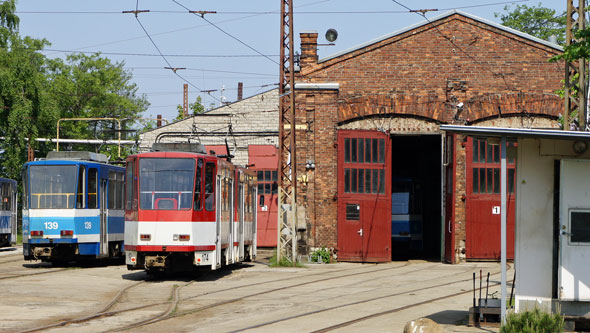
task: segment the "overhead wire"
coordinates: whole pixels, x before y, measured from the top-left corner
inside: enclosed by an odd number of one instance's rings
[[[409,12],[403,11],[294,11],[294,14],[303,15],[318,15],[351,14],[406,14]],[[16,14],[120,14],[120,11],[17,11]],[[511,1],[506,1],[464,6],[440,8],[436,11],[476,8],[518,3],[531,1],[529,0],[515,0]],[[216,14],[225,15],[253,15],[258,16],[263,15],[278,14],[278,11],[216,11]],[[186,11],[174,10],[149,10],[153,13],[174,14],[186,14]],[[325,1],[321,1],[317,3],[324,2]]]
[[[195,54],[161,54],[139,53],[110,52],[94,51],[89,51],[67,50],[57,49],[45,48],[40,51],[50,51],[66,53],[73,53],[94,54],[98,53],[106,55],[133,56],[158,57],[164,56],[165,57],[175,57],[198,58],[241,58],[264,57],[279,57],[279,55],[252,55],[254,54],[246,55],[225,55],[221,54],[217,55]]]
[[[199,15],[193,11],[192,11],[187,7],[175,0],[170,0],[185,9],[194,15],[198,16],[205,21],[226,35],[230,37],[251,50],[267,59],[272,62],[278,65],[280,65],[278,62],[269,57],[270,56],[265,55],[256,49],[246,43],[240,39],[236,37],[224,30],[220,27],[211,21],[205,18],[205,14]]]
[[[177,77],[199,91],[204,93],[204,90],[200,88],[190,81],[179,74],[177,72],[168,60],[163,54],[147,30],[143,25],[140,20],[138,16],[138,4],[139,0],[137,0],[136,6],[135,17],[136,20],[140,26],[162,58]],[[220,99],[208,93],[209,96],[218,101],[222,103],[221,99]]]
[[[191,71],[197,71],[210,72],[223,73],[234,74],[255,75],[266,76],[270,76],[274,77],[279,75],[277,74],[258,73],[248,72],[229,71],[221,70],[215,70],[196,68],[192,68],[188,67],[184,70]],[[138,66],[140,67],[125,67],[128,69],[134,70],[139,69],[137,70],[150,69],[161,69],[161,67],[144,67]]]
[[[126,39],[96,44],[78,48],[74,50],[79,50],[88,48],[113,44],[146,38],[146,35]],[[184,28],[166,31],[165,32],[153,33],[150,35],[156,36],[190,30],[197,28],[206,27],[211,26],[207,24],[200,25]],[[256,14],[254,15],[250,15],[237,18],[222,20],[215,23],[219,24],[230,22],[255,17],[260,15]],[[313,3],[304,4],[296,6],[297,8],[310,6],[315,5],[322,3],[332,1],[330,0],[320,0],[322,1],[311,2]],[[182,12],[186,14],[186,11],[182,11]],[[274,12],[279,13],[279,10]],[[121,14],[118,11],[117,14]],[[55,52],[61,52],[60,50]]]

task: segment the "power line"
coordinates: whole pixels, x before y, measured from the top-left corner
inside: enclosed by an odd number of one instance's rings
[[[275,77],[278,75],[276,74],[259,73],[247,72],[228,71],[220,70],[213,70],[197,68],[185,68],[185,70],[190,71],[195,71],[212,72],[221,73],[236,74],[253,75],[268,76]],[[149,70],[154,69],[163,69],[160,67],[125,67],[128,69],[136,70],[141,70],[145,69]]]
[[[134,13],[135,14],[135,18],[138,23],[149,39],[160,55],[163,59],[168,65],[169,68],[174,68],[163,54],[155,42],[141,22],[138,17],[138,13],[142,12],[137,9],[137,8],[139,0],[137,0],[136,9]],[[185,78],[179,74],[178,74],[176,70],[173,70],[174,75],[175,75],[182,80],[194,88],[201,92],[203,92],[203,90]],[[220,102],[221,102],[221,100],[214,96],[210,94],[208,95],[212,97],[212,98]]]
[[[175,0],[171,1],[182,7],[194,15],[196,15],[226,35],[237,41],[251,50],[255,52],[264,57],[270,61],[278,65],[280,65],[278,62],[270,58],[269,56],[265,55],[251,46],[244,42],[238,38],[227,32],[214,23],[207,19],[206,19],[204,14],[199,15],[194,11],[192,11],[187,7]]]
[[[160,54],[138,53],[111,52],[93,51],[89,51],[67,50],[57,49],[45,48],[41,50],[43,51],[54,52],[73,53],[94,54],[98,53],[106,55],[133,56],[158,57],[164,56],[167,57],[174,57],[197,58],[241,58],[264,57],[278,57],[279,55],[219,55],[192,54]]]
[[[410,12],[406,11],[294,11],[294,14],[303,15],[319,15],[352,14],[406,14]],[[103,15],[120,14],[120,11],[17,11],[16,14],[92,14]],[[436,10],[438,11],[442,11],[474,8],[503,5],[504,4],[511,4],[531,1],[529,0],[515,0],[513,1],[507,1],[474,5],[454,7],[450,8],[442,8]],[[279,11],[217,11],[214,13],[221,15],[253,15],[257,16],[262,15],[268,15],[279,14]],[[150,10],[150,13],[175,14],[187,14],[187,11],[173,10]]]
[[[181,91],[154,91],[150,92],[142,92],[142,94],[151,95],[170,95],[183,94],[183,92]],[[243,89],[265,88],[266,87],[276,86],[279,84],[277,83],[270,83],[272,84],[256,85],[248,86],[244,86]],[[227,88],[224,90],[229,91],[234,91],[239,89],[237,88]],[[194,93],[196,92],[199,93],[203,91],[189,90],[189,93]]]
[[[75,49],[76,50],[86,49],[87,48],[101,46],[119,43],[146,38],[143,34],[142,36],[134,37],[126,39],[108,42],[93,45],[82,47]],[[156,36],[173,33],[205,27],[209,27],[209,24],[203,24],[190,27],[172,30],[156,33],[152,33],[151,36]],[[226,23],[254,17],[259,16],[259,14],[255,14],[231,19],[223,20],[216,22],[218,24]],[[332,0],[323,0],[314,2],[297,6],[295,7],[305,7],[331,1]],[[66,52],[64,51],[55,51],[58,52]],[[188,12],[183,11],[184,14]],[[279,13],[277,10],[275,13]]]

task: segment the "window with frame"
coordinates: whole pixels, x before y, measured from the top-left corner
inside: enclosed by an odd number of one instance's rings
[[[472,180],[472,193],[477,194],[499,194],[500,190],[501,146],[489,144],[486,139],[480,139],[472,138],[472,162],[471,166]],[[514,193],[515,187],[515,154],[511,153],[516,149],[516,143],[512,142],[508,142],[507,161],[507,193]]]
[[[76,208],[81,209],[86,207],[86,199],[87,201],[86,192],[86,167],[82,165],[81,164],[78,168],[78,174],[77,193]]]
[[[208,211],[214,211],[215,207],[215,196],[214,192],[215,188],[215,164],[208,162],[205,165],[205,209]]]
[[[72,176],[76,174],[77,167],[74,165],[32,165],[30,168],[30,174],[29,179],[31,200],[30,209],[72,209],[75,207],[76,187],[76,178]]]
[[[590,211],[570,211],[570,227],[571,235],[569,241],[571,243],[590,243]]]
[[[258,190],[258,195],[269,194],[278,194],[278,174],[277,170],[257,170]]]
[[[373,194],[384,194],[386,177],[384,168],[386,154],[385,147],[385,139],[379,138],[344,138],[344,160],[345,164],[344,173],[344,193]]]
[[[202,172],[203,166],[203,162],[202,158],[197,160],[197,165],[195,183],[194,198],[193,209],[196,210],[201,210],[202,208],[202,196],[203,188],[202,190],[203,184],[202,179],[203,175]]]
[[[188,210],[192,208],[195,171],[195,160],[191,158],[141,158],[139,161],[139,191],[140,196],[139,201],[141,210]]]
[[[11,211],[12,199],[12,187],[10,183],[8,182],[3,182],[1,185],[1,190],[2,206],[2,210],[7,211]]]
[[[98,170],[95,168],[90,168],[88,172],[88,208],[91,209],[97,209],[98,207]]]

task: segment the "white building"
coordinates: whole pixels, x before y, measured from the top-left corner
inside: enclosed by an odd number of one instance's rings
[[[515,289],[515,310],[519,312],[536,307],[554,311],[560,310],[562,314],[576,318],[590,316],[590,165],[590,133],[569,131],[473,127],[467,126],[441,126],[443,130],[477,137],[494,138],[503,137],[517,142],[516,179],[515,268],[516,272]]]
[[[236,155],[232,161],[236,164],[244,166],[248,164],[248,145],[267,145],[278,146],[278,89],[273,89],[208,111],[155,129],[151,131],[143,133],[140,138],[139,147],[141,151],[148,151],[153,143],[157,140],[161,142],[199,142],[220,154],[225,152],[226,139],[231,154]]]

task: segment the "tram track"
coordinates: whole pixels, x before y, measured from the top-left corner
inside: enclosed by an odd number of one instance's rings
[[[241,332],[259,328],[290,320],[299,319],[309,316],[346,307],[358,305],[383,299],[410,294],[430,289],[443,287],[473,280],[470,278],[457,281],[448,282],[425,287],[417,288],[410,290],[388,294],[368,299],[348,303],[344,304],[298,314],[275,320],[269,321],[233,331],[231,332]],[[314,332],[327,332],[339,328],[351,325],[358,322],[391,313],[397,312],[414,307],[457,296],[467,293],[473,292],[473,290],[465,290],[457,293],[407,305],[390,310],[384,311],[377,314],[373,314],[328,327]],[[470,269],[443,277],[448,278],[455,276],[464,274],[474,270]],[[426,280],[420,282],[426,282],[434,280],[441,280],[440,276],[435,278]],[[493,276],[501,273],[495,272],[490,275]],[[489,285],[491,286],[498,285],[498,283]],[[476,288],[478,291],[480,288]]]
[[[145,283],[147,281],[142,281],[126,287],[119,291],[115,297],[104,307],[101,310],[89,315],[73,319],[65,320],[55,323],[22,331],[20,333],[42,331],[48,329],[59,327],[64,327],[71,324],[78,324],[106,317],[110,317],[125,313],[163,305],[169,305],[166,309],[158,314],[149,318],[143,319],[135,323],[122,327],[109,329],[108,331],[124,331],[148,325],[168,319],[176,317],[178,306],[180,302],[208,295],[233,291],[238,289],[247,288],[257,285],[264,285],[270,283],[301,278],[300,276],[286,279],[278,279],[263,281],[253,284],[242,285],[230,288],[226,288],[183,298],[180,297],[181,290],[186,287],[197,281],[192,281],[179,287],[176,285],[172,288],[170,300],[161,302],[151,303],[125,309],[109,311],[114,307],[124,294],[132,288]],[[405,267],[410,264],[408,263],[402,265],[363,272],[359,272],[330,278],[327,280],[362,274],[372,273]],[[295,287],[303,285],[315,283],[319,281],[324,281],[327,279],[322,279],[302,283],[261,292],[256,294],[262,294]],[[353,267],[355,268],[340,269],[328,272],[309,274],[305,277],[310,277],[328,274],[361,269],[365,269],[368,267]],[[221,305],[238,301],[244,298],[252,297],[257,295],[247,295],[239,299],[236,299],[225,302],[219,302],[208,306],[205,308],[213,308]],[[372,264],[369,268],[377,266]]]
[[[0,256],[0,265],[2,264],[20,261],[25,261],[22,254],[10,254],[8,255]],[[7,260],[1,260],[3,259],[9,259]]]
[[[129,326],[129,328],[121,328],[116,331],[124,331],[129,329],[136,328],[179,317],[196,313],[213,308],[241,301],[250,298],[288,289],[294,288],[326,281],[364,274],[368,274],[402,268],[411,265],[410,263],[406,263],[406,264],[398,266],[348,274],[327,278],[317,279],[310,281],[295,284],[288,286],[280,287],[262,291],[255,293],[229,299],[202,306],[192,309],[181,311],[177,311],[168,315],[163,317],[159,315],[153,317],[142,321],[142,323],[137,323]],[[176,302],[176,306],[182,302],[209,295],[221,292],[225,292],[237,289],[248,287],[259,284],[267,284],[271,281],[267,281],[254,284],[252,284],[219,290],[188,297],[180,299]],[[312,275],[324,275],[344,271],[357,269],[359,268],[353,268],[351,269],[347,269],[320,273]],[[285,279],[276,279],[271,282],[285,281]],[[427,269],[427,267],[420,269],[421,270]]]
[[[419,306],[462,295],[473,292],[473,290],[466,290],[442,296],[435,298],[422,301],[398,307],[388,310],[379,312],[351,320],[327,327],[317,330],[311,332],[315,333],[320,333],[329,332],[334,330],[352,325],[360,322],[378,317],[389,314],[398,312]],[[493,282],[490,286],[496,286],[501,284],[497,282]],[[500,272],[496,272],[490,275],[493,276],[500,274]],[[392,295],[390,296],[384,296],[378,298],[392,297],[397,295]],[[467,279],[458,282],[472,281],[471,279]],[[480,287],[475,289],[476,291],[484,288],[485,287]],[[339,308],[350,305],[342,305],[344,306],[334,307],[335,308]],[[296,316],[297,319],[303,316]],[[361,302],[355,302],[358,303],[364,303],[365,301]],[[314,313],[318,313],[322,311],[317,311]],[[440,285],[443,286],[450,284]]]
[[[347,277],[376,273],[403,268],[413,265],[410,263],[406,263],[401,265],[376,269],[370,269],[378,265],[372,265],[369,267],[356,267],[336,270],[329,272],[325,272],[308,274],[305,278],[321,275],[323,278],[313,280],[275,288],[225,300],[183,311],[179,311],[179,305],[183,302],[214,294],[229,292],[258,285],[265,285],[270,283],[294,279],[300,279],[304,277],[300,276],[284,279],[276,279],[258,282],[254,284],[248,284],[201,293],[197,295],[185,297],[181,297],[181,291],[198,280],[194,280],[180,286],[174,285],[171,291],[169,300],[136,306],[118,310],[112,310],[122,297],[133,288],[144,285],[148,281],[141,281],[128,286],[122,289],[102,308],[92,314],[72,319],[65,320],[55,323],[22,331],[20,332],[33,332],[42,331],[48,329],[67,326],[71,324],[80,324],[107,317],[116,316],[122,314],[154,307],[167,305],[166,309],[153,316],[119,328],[115,327],[107,329],[110,331],[125,331],[153,324],[167,320],[196,313],[227,304],[235,303],[246,299],[279,291]],[[349,271],[354,271],[359,269],[363,271],[325,278],[327,274],[339,273]],[[411,272],[429,269],[430,265],[416,270],[412,270]]]
[[[33,276],[41,275],[45,274],[61,272],[69,269],[67,268],[59,268],[48,271],[36,272],[24,274],[17,274],[9,276],[0,276],[0,280],[14,279],[19,278]]]
[[[63,320],[56,323],[50,324],[21,331],[19,333],[25,333],[41,331],[53,328],[66,326],[70,324],[77,323],[81,323],[95,319],[120,313],[127,311],[135,310],[146,307],[148,306],[139,307],[128,309],[116,311],[116,313],[112,312],[109,312],[129,290],[145,283],[145,281],[140,281],[123,288],[112,298],[110,302],[105,305],[102,309],[90,315],[68,320]],[[148,305],[151,306],[165,304],[165,302],[161,302],[163,303],[152,304]]]

